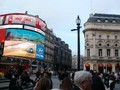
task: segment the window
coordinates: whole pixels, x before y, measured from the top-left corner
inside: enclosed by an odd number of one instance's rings
[[[101,39],[101,35],[99,35],[99,39]]]
[[[117,38],[117,36],[115,36],[115,41]]]
[[[90,49],[87,49],[87,57],[90,57]]]
[[[87,46],[89,46],[89,43],[87,43]]]
[[[109,22],[107,21],[109,20],[105,20],[105,23]]]
[[[119,44],[115,44],[115,47],[119,46],[117,45]]]
[[[107,35],[107,39],[109,39],[109,37],[111,36]]]
[[[102,56],[102,49],[99,49],[98,51],[98,55],[101,56]]]
[[[116,23],[115,19],[114,21],[113,19],[112,23]]]
[[[101,22],[101,20],[99,19],[97,19],[97,22]]]
[[[110,54],[110,49],[107,49],[107,55],[109,58]]]
[[[86,35],[86,39],[88,39],[88,35]]]
[[[100,44],[99,42],[99,46],[102,46],[101,42]]]
[[[107,44],[108,47],[111,45]]]
[[[118,57],[118,49],[115,49],[115,57]]]

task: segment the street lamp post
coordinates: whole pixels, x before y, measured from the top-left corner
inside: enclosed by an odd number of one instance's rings
[[[78,52],[77,61],[78,59],[77,68],[79,72],[80,70],[80,30],[81,26],[80,25],[81,21],[79,17],[79,15],[78,15],[76,20],[77,28],[77,29],[73,29],[70,31],[76,31],[77,30],[78,36],[77,34],[78,43],[78,47],[77,54]]]

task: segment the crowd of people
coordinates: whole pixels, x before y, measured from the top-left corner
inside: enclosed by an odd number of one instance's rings
[[[10,79],[9,88],[9,90],[23,90],[22,86],[23,88],[23,86],[27,86],[31,84],[32,84],[32,85],[34,88],[34,90],[48,90],[53,88],[53,84],[51,78],[51,74],[52,73],[48,72],[48,69],[44,69],[44,70],[42,73],[39,69],[36,74],[36,79],[34,80],[33,81],[30,77],[30,72],[29,70],[25,70],[23,66],[19,65],[21,66],[18,66],[15,70],[12,68],[6,71],[5,75],[4,77],[8,79]],[[47,89],[48,88],[50,89]]]
[[[92,70],[88,71],[75,71],[77,72],[73,71],[58,71],[58,78],[60,81],[61,82],[59,86],[59,89],[64,90],[104,90],[108,89],[110,90],[114,90],[116,82],[117,83],[119,83],[120,77],[119,73],[109,72],[110,71],[103,73],[98,73]],[[48,89],[43,89],[45,90],[49,90],[53,88],[51,87]],[[37,89],[37,88],[34,90],[43,90],[41,89]],[[39,86],[40,84],[41,83],[37,84]],[[48,73],[47,76],[49,75]]]
[[[24,69],[25,68],[21,65],[17,66],[19,67],[13,68],[14,67],[8,68],[8,69],[5,73],[4,77],[10,80],[9,86],[9,90],[22,90],[22,86],[26,86],[27,84],[32,83],[34,85],[35,84],[34,79],[33,81],[30,77],[29,71]]]
[[[120,77],[119,73],[109,72],[110,71],[103,73],[98,73],[92,70],[88,71],[83,70],[79,71],[58,71],[57,74],[58,78],[60,82],[60,84],[58,88],[60,90],[105,90],[109,88],[109,90],[114,90],[116,82],[117,83],[119,83],[119,79]],[[52,75],[48,69],[44,69],[44,70],[42,73],[39,69],[36,73],[36,79],[34,80],[31,79],[30,76],[29,72],[19,67],[19,70],[18,68],[17,73],[15,73],[12,75],[8,77],[8,74],[7,77],[8,78],[10,79],[9,90],[22,90],[22,86],[25,86],[30,83],[33,84],[33,90],[54,90],[53,86],[53,82],[51,78]]]

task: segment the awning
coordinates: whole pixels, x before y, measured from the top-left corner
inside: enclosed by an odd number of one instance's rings
[[[107,67],[111,67],[113,66],[109,63],[108,62]]]
[[[85,64],[86,67],[90,67],[90,64],[88,63]]]
[[[120,68],[120,63],[117,63],[115,66],[115,68]]]
[[[97,67],[103,67],[103,64],[101,63],[97,65],[99,66]]]

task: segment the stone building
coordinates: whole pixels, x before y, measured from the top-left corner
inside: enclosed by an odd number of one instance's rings
[[[50,68],[52,71],[54,67],[53,63],[54,65],[54,34],[52,29],[47,28],[45,31],[45,59],[42,65],[43,65],[44,68]]]
[[[41,61],[41,64],[43,68],[48,68],[52,70],[56,70],[63,69],[63,66],[65,70],[66,69],[71,68],[72,62],[72,58],[71,60],[72,54],[70,48],[69,50],[69,45],[65,43],[65,42],[61,40],[62,39],[58,37],[54,34],[52,29],[48,29],[48,27],[45,31],[45,59],[42,63]]]
[[[77,70],[78,68],[78,59],[77,55],[73,55],[72,58],[72,69]],[[83,70],[83,62],[84,58],[81,54],[80,59],[80,70]]]
[[[118,72],[120,69],[120,63],[119,65],[120,59],[120,15],[106,14],[91,14],[87,21],[84,25],[84,31],[83,31],[85,39],[85,52],[84,65],[84,69],[88,70],[92,69],[99,72],[103,72],[107,71],[112,72]]]
[[[72,65],[72,53],[70,49],[69,50],[69,45],[65,43],[65,42],[61,40],[61,38],[55,36],[55,38],[54,42],[55,40],[54,44],[55,42],[54,46],[55,44],[54,50],[55,48],[54,53],[55,53],[54,56],[54,66],[55,70],[66,70],[71,69]]]

